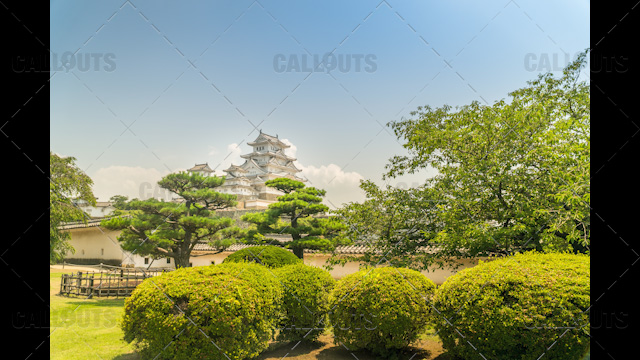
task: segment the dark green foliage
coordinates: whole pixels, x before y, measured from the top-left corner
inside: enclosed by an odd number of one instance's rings
[[[435,327],[442,340],[444,348],[452,354],[464,359],[481,359],[480,353],[487,359],[538,359],[544,354],[543,359],[582,359],[588,348],[590,292],[589,257],[584,255],[527,253],[485,263],[466,269],[451,277],[438,289],[433,306],[442,314],[433,314]]]
[[[145,280],[125,302],[124,316],[121,322],[125,341],[134,343],[143,359],[228,359],[244,359],[254,357],[266,349],[276,324],[282,299],[282,288],[276,279],[265,267],[248,263],[229,263],[216,266],[184,268]]]
[[[314,341],[323,333],[323,329],[327,324],[327,314],[329,310],[329,296],[335,285],[335,281],[327,270],[299,263],[298,264],[285,266],[274,270],[275,275],[283,286],[284,293],[282,309],[283,313],[279,328],[280,332],[276,340],[284,341]],[[311,331],[309,329],[319,329]]]
[[[341,231],[346,227],[338,217],[323,218],[313,217],[329,210],[327,206],[321,203],[327,191],[310,187],[305,187],[304,183],[286,178],[278,178],[264,182],[266,186],[276,188],[286,194],[278,197],[277,202],[270,204],[267,210],[263,212],[244,215],[241,220],[254,224],[254,228],[250,229],[245,237],[248,242],[259,243],[265,237],[262,235],[274,233],[291,235],[293,240],[285,245],[292,249],[298,258],[303,258],[304,249],[333,250],[336,245],[346,243],[341,236]]]
[[[68,232],[58,228],[65,222],[76,221],[81,220],[86,222],[89,216],[74,203],[74,200],[84,200],[89,205],[95,205],[96,199],[93,194],[91,189],[93,182],[89,176],[84,173],[75,163],[75,157],[61,157],[51,152],[50,154],[50,263],[60,262],[68,252],[75,252],[74,248],[69,244],[70,237]]]
[[[265,184],[271,187],[277,188],[286,194],[299,190],[306,186],[301,182],[293,180],[286,178],[275,178],[277,179],[268,180]]]
[[[394,358],[399,351],[407,347],[425,331],[428,324],[432,298],[435,291],[435,284],[419,272],[404,268],[383,267],[385,268],[366,269],[347,276],[339,280],[331,297],[329,318],[334,332],[336,344],[343,343],[351,350],[366,349],[379,356],[386,358]]]
[[[224,183],[224,178],[215,176],[207,177],[193,173],[179,172],[165,176],[159,181],[158,185],[180,196],[183,200],[179,203],[159,201],[153,198],[145,200],[134,199],[126,203],[122,197],[113,199],[119,202],[119,216],[103,220],[100,225],[108,229],[123,230],[118,238],[123,249],[144,256],[149,256],[156,259],[169,257],[173,258],[177,267],[188,267],[191,252],[197,243],[205,242],[230,245],[239,231],[235,231],[232,218],[218,216],[215,211],[236,205],[235,195],[219,193],[215,190]]]
[[[127,196],[119,195],[114,195],[109,199],[112,204],[112,206],[118,210],[128,210],[127,206],[128,198]]]
[[[281,267],[287,265],[303,262],[291,252],[276,246],[253,246],[235,252],[224,259],[223,263],[234,262],[255,262],[273,268]]]

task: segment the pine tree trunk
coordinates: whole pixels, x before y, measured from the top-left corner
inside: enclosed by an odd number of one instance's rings
[[[179,268],[188,267],[189,265],[189,257],[181,254],[182,255],[177,256],[174,258],[176,269]]]
[[[190,255],[188,249],[189,248],[185,248],[184,244],[181,244],[179,248],[175,250],[176,255],[174,259],[176,268],[190,267],[189,266]]]
[[[294,247],[293,250],[293,252],[298,258],[303,259],[304,259],[304,248],[300,247]]]

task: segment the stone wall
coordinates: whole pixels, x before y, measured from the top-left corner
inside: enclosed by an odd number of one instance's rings
[[[241,220],[242,216],[248,213],[257,212],[263,211],[264,210],[248,209],[236,209],[234,210],[227,210],[217,211],[216,214],[223,217],[227,217],[231,218],[235,221],[237,226],[241,228],[247,228],[250,224]]]
[[[259,198],[264,200],[275,201],[276,201],[279,196],[281,196],[281,195],[270,193],[260,193],[260,194]]]

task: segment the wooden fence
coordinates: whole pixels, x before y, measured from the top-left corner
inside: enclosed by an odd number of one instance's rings
[[[105,272],[85,272],[79,271],[76,273],[66,274],[62,274],[61,278],[60,291],[60,295],[71,295],[91,297],[125,297],[130,296],[132,292],[144,279],[162,274],[170,270],[165,269],[159,270],[145,270],[120,268]]]

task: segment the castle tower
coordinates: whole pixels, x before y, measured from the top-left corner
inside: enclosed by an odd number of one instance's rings
[[[290,147],[278,138],[261,132],[253,142],[248,143],[252,148],[252,152],[241,156],[246,161],[241,165],[232,165],[223,171],[227,173],[225,184],[218,191],[226,193],[238,195],[238,208],[266,208],[271,203],[275,202],[277,197],[284,194],[276,189],[267,187],[264,183],[269,180],[282,177],[304,182],[304,180],[295,175],[302,170],[295,167],[293,163],[296,159],[285,154],[284,150]]]

